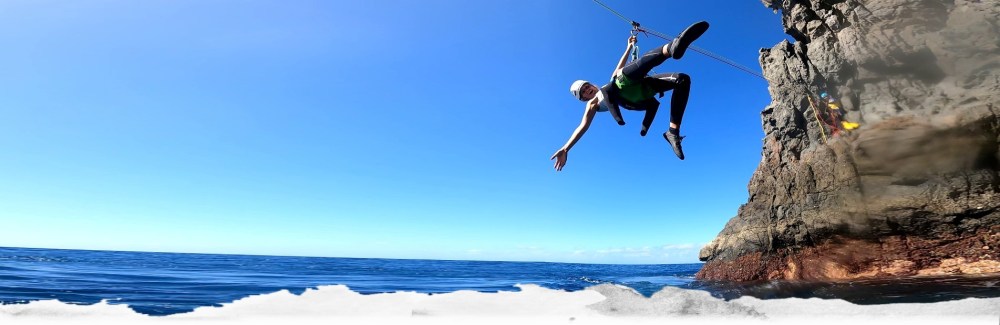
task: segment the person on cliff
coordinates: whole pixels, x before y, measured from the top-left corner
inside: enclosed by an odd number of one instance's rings
[[[676,38],[669,43],[651,50],[638,59],[626,64],[626,60],[634,47],[636,36],[631,36],[628,40],[626,50],[614,70],[610,82],[600,88],[585,80],[577,80],[570,87],[571,94],[579,100],[586,102],[583,119],[564,146],[553,155],[550,160],[556,160],[554,168],[560,172],[567,162],[569,151],[588,129],[596,113],[608,111],[620,126],[625,124],[618,105],[630,110],[645,111],[640,135],[645,136],[661,103],[653,97],[658,93],[662,96],[664,92],[672,90],[670,126],[663,136],[679,159],[684,160],[684,155],[681,145],[680,126],[690,90],[690,77],[683,73],[668,73],[646,76],[650,71],[670,58],[681,59],[689,45],[706,31],[710,25],[706,22],[702,21],[688,27]]]

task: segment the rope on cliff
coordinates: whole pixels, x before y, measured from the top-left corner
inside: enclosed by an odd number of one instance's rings
[[[812,99],[812,97],[807,91],[806,96],[811,107],[814,113],[815,118],[820,128],[824,143],[828,143],[828,138],[827,138],[824,126],[823,127],[824,123],[821,120],[815,104],[814,103]]]
[[[767,79],[760,73],[727,58],[692,45],[687,48],[691,50],[728,65],[732,67],[762,79],[766,81]],[[593,0],[594,2],[603,7],[627,23],[631,25],[637,30],[645,33],[650,34],[668,41],[672,41],[674,38],[651,29],[638,27],[638,23],[630,19],[606,5],[598,0]]]

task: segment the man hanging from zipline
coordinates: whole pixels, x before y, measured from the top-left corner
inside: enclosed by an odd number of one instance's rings
[[[667,73],[647,76],[653,68],[665,62],[668,58],[681,59],[689,45],[706,31],[710,25],[706,22],[702,21],[688,27],[676,38],[669,43],[649,51],[639,58],[626,64],[626,60],[633,49],[636,41],[636,35],[629,36],[627,47],[612,75],[612,81],[600,88],[584,80],[577,80],[570,87],[571,94],[581,101],[587,102],[582,120],[565,145],[550,158],[556,161],[554,167],[558,172],[565,166],[569,151],[588,129],[596,113],[608,111],[619,125],[624,125],[619,106],[630,110],[645,111],[640,135],[645,136],[661,103],[654,96],[672,90],[670,105],[671,109],[670,128],[662,135],[670,145],[678,158],[683,160],[684,156],[681,144],[682,137],[679,133],[682,119],[690,91],[690,77],[683,73]]]

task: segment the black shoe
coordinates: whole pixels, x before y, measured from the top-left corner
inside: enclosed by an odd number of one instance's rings
[[[688,27],[676,38],[670,43],[669,51],[673,59],[681,59],[689,45],[703,34],[709,27],[709,23],[704,21],[700,21]]]
[[[662,135],[665,139],[671,146],[675,154],[680,160],[684,160],[684,154],[682,149],[681,142],[684,137],[677,134],[666,132]]]

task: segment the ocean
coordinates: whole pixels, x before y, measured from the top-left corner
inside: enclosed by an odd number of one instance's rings
[[[565,293],[561,298],[597,288],[606,297],[620,289],[634,293],[631,306],[663,298],[664,292],[684,295],[698,301],[698,306],[736,304],[731,301],[757,301],[791,299],[826,300],[855,306],[962,301],[979,301],[1000,314],[1000,275],[899,279],[892,281],[858,281],[838,283],[767,282],[738,284],[700,282],[693,277],[702,264],[620,265],[530,262],[509,262],[299,257],[66,250],[21,248],[0,248],[0,302],[6,307],[53,300],[66,305],[123,305],[140,315],[157,316],[183,315],[199,308],[219,308],[243,299],[281,293],[291,299],[307,292],[342,291],[357,301],[383,293],[413,293],[431,296],[450,294],[483,294],[487,297],[501,297],[495,293],[530,291]],[[695,314],[717,311],[740,312],[745,310],[730,306],[710,308]],[[742,303],[757,312],[768,309],[757,303]],[[9,315],[24,312],[6,310]],[[608,310],[619,311],[627,308],[616,307]]]
[[[249,296],[275,292],[283,289],[295,294],[320,286],[342,284],[359,293],[366,294],[406,291],[425,293],[443,293],[464,290],[483,292],[516,291],[515,284],[534,284],[548,288],[575,291],[602,283],[622,284],[649,295],[665,286],[690,287],[701,264],[650,265],[611,265],[589,264],[388,259],[362,258],[332,258],[102,251],[11,248],[0,248],[0,303],[14,303],[51,299],[69,303],[90,304],[105,300],[112,304],[125,304],[137,312],[150,315],[166,315],[188,312],[199,306],[217,306]]]

